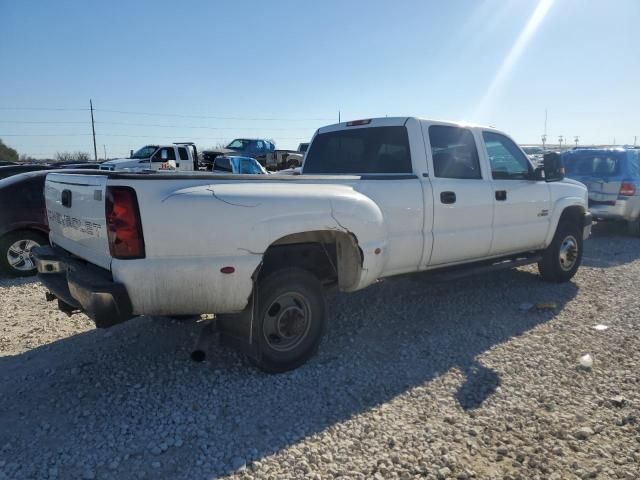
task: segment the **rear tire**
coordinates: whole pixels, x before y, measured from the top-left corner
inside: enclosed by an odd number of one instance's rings
[[[325,313],[325,302],[322,286],[318,278],[308,271],[297,268],[286,268],[272,273],[258,281],[253,322],[253,340],[255,344],[255,355],[250,358],[259,369],[269,373],[279,373],[295,369],[303,364],[316,353],[325,331],[326,322]]]
[[[538,267],[540,274],[545,281],[559,283],[569,281],[576,273],[581,263],[583,251],[583,245],[582,230],[577,223],[570,222],[564,222],[559,224],[551,244],[547,248],[544,252],[542,260],[538,262]]]
[[[0,239],[0,270],[14,277],[23,277],[35,275],[37,272],[35,262],[31,253],[32,249],[38,246],[48,245],[48,240],[46,236],[38,232],[30,230],[22,230],[11,232]]]

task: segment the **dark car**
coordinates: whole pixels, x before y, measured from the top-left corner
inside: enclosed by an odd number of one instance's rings
[[[28,276],[36,273],[36,268],[30,252],[34,247],[48,244],[48,229],[44,196],[43,192],[45,179],[50,170],[45,170],[16,174],[0,180],[0,246],[0,270],[13,276]],[[89,169],[70,169],[67,173],[79,173],[90,174],[94,172]]]
[[[34,171],[47,170],[53,169],[54,167],[50,165],[44,164],[17,164],[11,165],[0,166],[0,179],[6,178],[17,174]]]
[[[254,158],[259,161],[262,165],[265,165],[267,155],[272,154],[275,150],[275,146],[273,142],[263,139],[252,139],[238,138],[229,143],[226,147],[220,149],[206,150],[202,152],[202,164],[207,170],[211,170],[216,157],[223,155],[234,156],[241,156]]]

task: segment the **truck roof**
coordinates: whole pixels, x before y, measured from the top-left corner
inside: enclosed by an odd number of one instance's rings
[[[437,120],[411,116],[403,117],[383,117],[373,118],[343,122],[322,127],[318,129],[317,133],[325,133],[347,128],[368,127],[400,126],[405,125],[408,120],[413,119],[420,121],[426,121],[444,125],[472,128],[481,128],[489,130],[497,130],[493,127],[474,124],[469,122],[459,121]]]

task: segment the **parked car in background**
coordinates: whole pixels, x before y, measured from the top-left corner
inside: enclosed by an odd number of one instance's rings
[[[211,170],[214,160],[219,156],[239,156],[255,158],[260,164],[269,170],[278,170],[286,168],[294,168],[302,165],[303,155],[297,151],[276,149],[275,145],[272,141],[264,139],[256,139],[236,138],[224,148],[206,150],[202,152],[202,163],[206,170]]]
[[[16,162],[8,161],[4,161],[0,160],[0,166],[14,165],[18,164]]]
[[[310,143],[306,142],[308,143],[300,143],[298,147],[297,151],[304,156],[304,155],[308,149]]]
[[[6,178],[17,174],[34,171],[45,170],[50,170],[54,168],[53,166],[45,164],[16,164],[12,165],[0,166],[0,179]]]
[[[106,161],[101,164],[100,169],[109,171],[126,169],[139,171],[143,170],[190,171],[195,171],[199,170],[198,154],[195,144],[188,142],[179,142],[174,144],[164,145],[146,145],[135,152],[131,151],[130,157],[125,159],[117,159]]]
[[[36,274],[35,264],[31,255],[31,251],[34,247],[48,244],[48,228],[44,196],[43,192],[46,175],[54,169],[36,171],[16,174],[10,177],[0,180],[0,206],[5,207],[0,209],[0,270],[12,276],[26,276]],[[90,169],[56,169],[54,170],[80,174],[96,173]],[[12,208],[5,208],[8,204]]]
[[[563,153],[562,158],[567,177],[577,180],[586,185],[589,193],[589,208],[595,219],[623,221],[627,223],[630,233],[640,236],[640,150],[631,148],[577,148]]]
[[[212,171],[217,173],[240,174],[266,174],[268,173],[260,164],[256,159],[250,157],[230,156],[219,156],[214,161]]]
[[[532,162],[536,165],[542,165],[543,157],[545,152],[543,148],[539,146],[530,146],[524,145],[526,146],[521,146],[522,150],[525,152]]]
[[[258,160],[261,164],[265,165],[267,155],[275,151],[275,144],[269,140],[261,139],[236,138],[224,147],[220,148],[205,150],[202,153],[202,163],[206,170],[212,170],[214,161],[218,156],[241,156],[254,158]]]

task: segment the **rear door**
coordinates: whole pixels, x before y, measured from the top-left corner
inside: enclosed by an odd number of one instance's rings
[[[509,254],[543,247],[549,229],[550,193],[548,184],[544,180],[538,181],[534,180],[533,168],[527,157],[511,139],[500,133],[489,131],[482,131],[484,151],[491,169],[492,187],[492,199],[495,204],[493,228],[493,238],[490,251],[491,255]]]
[[[107,176],[99,175],[78,175],[55,173],[49,173],[45,183],[45,197],[48,221],[50,229],[50,241],[70,252],[90,262],[105,268],[110,268],[111,258],[109,249],[106,224],[105,200]]]
[[[486,257],[489,252],[492,238],[493,204],[491,186],[481,165],[474,135],[470,129],[447,125],[436,125],[423,123],[423,136],[429,145],[430,161],[430,178],[433,191],[433,247],[428,266],[437,266],[474,260]]]
[[[607,211],[609,207],[616,205],[622,183],[626,176],[624,169],[624,152],[609,150],[576,150],[562,155],[567,177],[580,181],[587,187],[589,198],[589,209],[596,213],[600,210]]]

